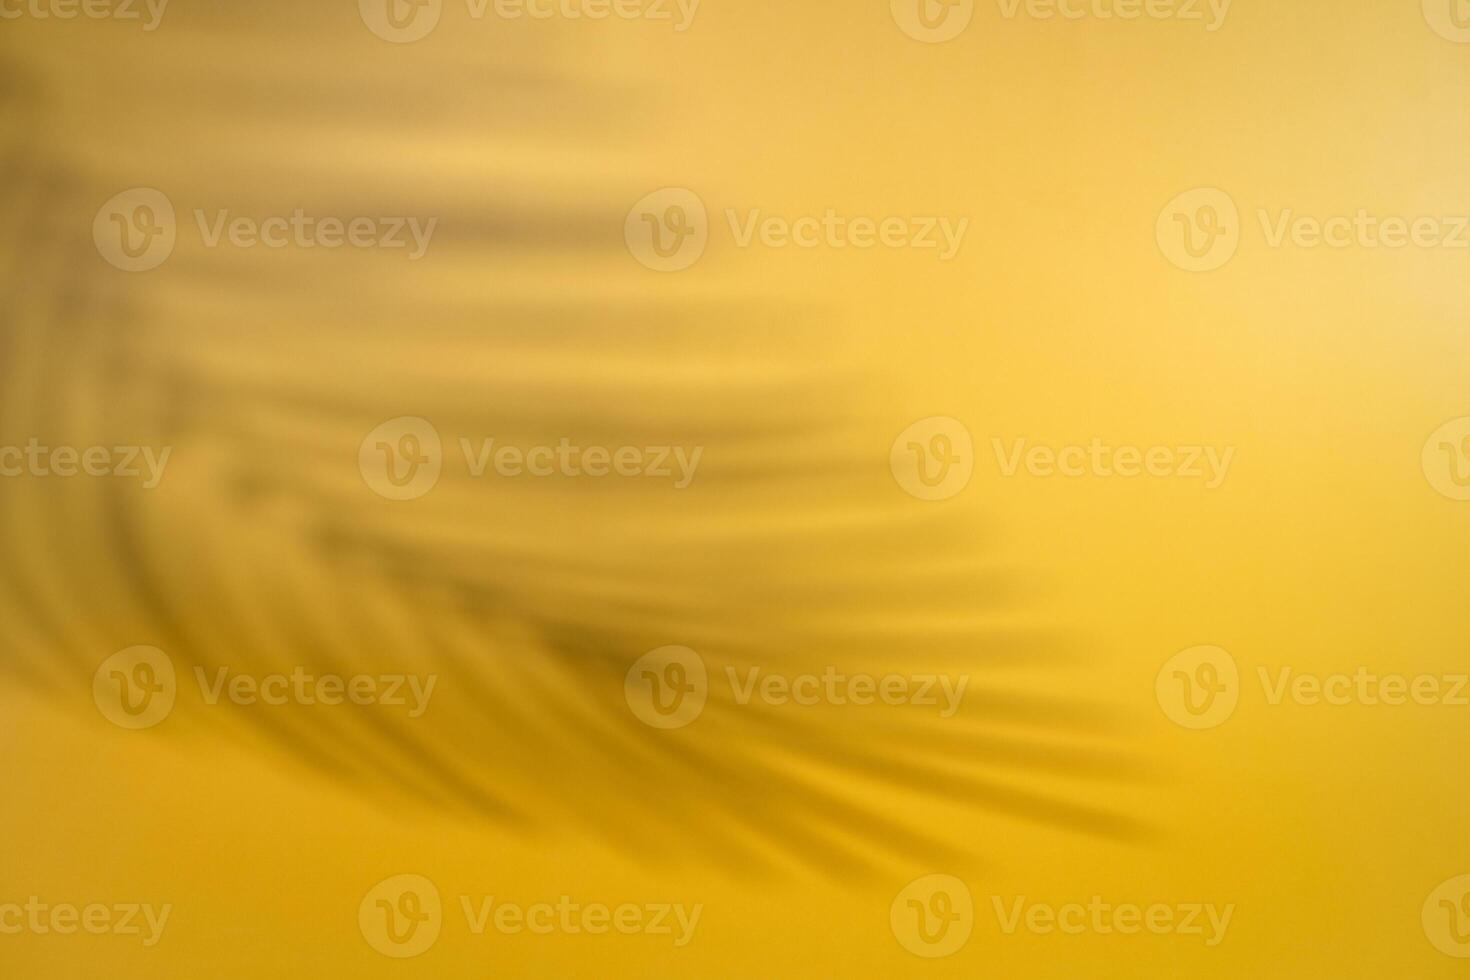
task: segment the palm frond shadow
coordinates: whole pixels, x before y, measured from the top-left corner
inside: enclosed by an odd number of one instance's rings
[[[203,22],[178,43],[204,46],[138,86],[170,101],[149,111],[173,133],[204,126],[217,150],[264,126],[287,136],[200,168],[158,155],[146,175],[187,206],[233,206],[244,213],[440,214],[433,262],[412,266],[373,255],[225,254],[184,240],[166,268],[134,278],[105,266],[90,241],[91,215],[118,187],[150,182],[100,167],[112,129],[55,133],[34,119],[36,100],[67,98],[47,53],[9,51],[5,109],[30,119],[4,157],[6,303],[0,314],[0,444],[172,446],[169,480],[152,492],[124,480],[0,480],[0,608],[9,631],[2,665],[22,682],[88,713],[92,670],[112,651],[138,643],[166,650],[187,690],[197,671],[435,674],[436,699],[421,719],[370,706],[251,708],[182,697],[168,731],[240,739],[384,804],[448,809],[528,835],[590,834],[638,860],[696,859],[743,873],[795,862],[839,876],[900,864],[997,858],[931,815],[959,812],[1123,840],[1148,831],[1098,793],[1148,776],[1131,753],[1113,747],[1115,720],[1102,708],[1059,693],[1078,648],[1026,623],[1015,576],[985,559],[986,532],[959,509],[932,508],[903,496],[887,473],[888,440],[905,424],[864,407],[886,380],[869,365],[833,362],[841,306],[794,303],[725,277],[700,290],[623,289],[622,205],[629,174],[599,166],[594,149],[614,134],[575,71],[555,67],[486,73],[474,59],[451,58],[413,90],[515,93],[454,166],[390,144],[397,127],[446,139],[488,116],[476,99],[409,114],[375,67],[259,67]],[[452,458],[462,437],[528,445],[700,446],[699,479],[684,491],[655,480],[477,480],[455,465],[430,495],[406,505],[376,498],[357,473],[357,444],[380,421],[405,414],[432,420]],[[726,669],[966,674],[972,688],[953,719],[920,710],[740,704],[718,683],[698,724],[670,733],[643,726],[624,703],[623,674],[643,652],[672,643],[697,649],[717,678]],[[549,182],[529,157],[516,184],[475,182],[471,165],[528,127],[585,151],[576,181]],[[381,160],[339,159],[339,171],[291,148],[327,124],[386,141]],[[258,94],[275,86],[298,93],[292,107],[261,115]],[[419,188],[392,178],[416,162],[439,175]],[[200,49],[216,56],[214,77],[199,74]],[[356,75],[382,98],[353,99]]]

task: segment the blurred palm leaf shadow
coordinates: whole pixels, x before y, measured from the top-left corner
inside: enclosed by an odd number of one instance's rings
[[[343,11],[270,4],[171,11],[167,27],[145,38],[83,26],[32,45],[18,32],[5,43],[4,328],[0,338],[0,444],[173,446],[167,481],[155,491],[118,479],[0,480],[0,605],[7,628],[4,666],[23,682],[87,712],[92,670],[115,649],[145,643],[168,651],[188,688],[195,665],[244,672],[437,673],[432,710],[416,721],[380,708],[207,708],[184,696],[160,737],[208,729],[291,758],[372,798],[462,811],[534,835],[589,833],[636,857],[687,855],[745,870],[794,859],[832,873],[985,854],[984,847],[932,829],[931,811],[973,812],[1119,838],[1140,832],[1134,820],[1096,797],[1139,775],[1130,757],[1108,746],[1109,715],[1057,691],[1072,652],[1019,617],[1013,578],[984,557],[984,533],[958,508],[926,506],[899,492],[887,471],[888,441],[911,420],[874,417],[873,391],[900,383],[859,358],[841,364],[841,304],[776,297],[739,276],[657,277],[635,266],[622,246],[623,214],[634,199],[669,180],[655,168],[659,88],[623,59],[576,44],[496,45],[492,31],[390,50]],[[623,702],[623,674],[642,653],[672,643],[698,650],[711,668],[968,673],[969,697],[953,720],[929,710],[738,705],[718,682],[700,722],[675,733],[644,727]],[[429,418],[453,456],[459,437],[528,445],[703,446],[703,467],[687,491],[656,480],[480,480],[451,465],[432,494],[406,505],[375,497],[357,471],[357,445],[384,418]],[[244,214],[439,216],[429,257],[411,264],[399,253],[205,249],[190,228],[194,207]],[[89,237],[94,213],[114,192],[134,185],[164,189],[179,210],[179,246],[164,268],[131,277],[103,263]]]

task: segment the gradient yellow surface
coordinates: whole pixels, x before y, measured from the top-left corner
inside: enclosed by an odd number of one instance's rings
[[[153,30],[120,16],[41,17],[64,2],[1,0],[6,168],[0,445],[171,447],[161,482],[22,472],[0,478],[5,805],[0,810],[0,972],[13,977],[1453,977],[1470,957],[1468,799],[1456,754],[1470,709],[1464,627],[1470,465],[1469,190],[1470,11],[1460,0],[976,3],[722,0],[617,5],[638,16],[568,17],[606,4],[489,5],[346,2],[167,5]],[[212,245],[194,212],[437,218],[427,251]],[[437,687],[420,718],[386,705],[207,703],[194,671],[264,675],[300,667],[319,675],[433,674]],[[472,474],[459,440],[517,445],[699,446],[694,480]],[[960,710],[718,697],[725,670],[967,678]],[[111,655],[152,646],[177,668],[178,701],[156,727],[115,725],[93,676]],[[483,903],[558,904],[698,908],[689,930],[474,927]],[[635,663],[670,646],[694,651],[713,679],[703,716],[667,731],[639,720]],[[964,229],[954,250],[741,236],[752,221],[826,216]],[[173,254],[134,273],[105,241],[107,202],[133,187],[159,190],[177,211]],[[443,442],[437,486],[403,501],[370,470],[379,425],[425,418]],[[160,936],[12,928],[32,902],[169,907]],[[417,956],[377,932],[375,915],[421,911],[372,891],[400,874],[427,878],[443,903]],[[685,269],[665,272],[636,239],[692,200],[705,251]],[[1131,477],[1097,464],[1091,446],[1169,451]],[[950,452],[969,482],[935,489],[905,465],[922,465]],[[390,36],[431,10],[439,20],[418,40]],[[1119,905],[1164,924],[1119,929]]]

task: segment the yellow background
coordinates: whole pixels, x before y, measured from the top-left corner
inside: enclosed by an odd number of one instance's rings
[[[1235,2],[1221,31],[1179,21],[1008,20],[982,2],[968,31],[941,46],[909,40],[881,2],[706,0],[685,34],[658,23],[470,22],[454,3],[425,41],[391,46],[370,35],[349,2],[215,11],[176,0],[155,34],[119,23],[5,21],[0,40],[33,118],[14,137],[82,188],[47,219],[82,244],[69,253],[16,249],[10,268],[118,301],[132,320],[30,300],[13,306],[8,439],[109,432],[87,391],[112,369],[141,427],[156,418],[139,364],[280,387],[279,419],[252,402],[245,447],[207,397],[162,489],[146,501],[156,575],[202,623],[273,623],[293,586],[329,575],[308,555],[295,496],[243,513],[219,474],[257,471],[346,503],[355,520],[420,544],[447,526],[518,555],[566,545],[557,515],[570,508],[590,550],[626,555],[629,540],[594,528],[663,520],[658,500],[437,498],[439,511],[386,511],[362,489],[352,462],[360,436],[384,417],[455,413],[423,395],[436,368],[491,401],[538,338],[474,350],[472,303],[512,295],[555,328],[565,295],[619,308],[603,337],[544,367],[553,396],[580,421],[604,411],[599,370],[680,371],[694,389],[648,407],[702,405],[712,417],[798,424],[834,411],[850,420],[837,445],[782,443],[772,488],[740,483],[753,441],[710,435],[707,464],[679,516],[739,532],[760,508],[802,523],[871,506],[893,519],[942,521],[945,548],[916,535],[910,560],[979,555],[1006,583],[991,620],[1044,632],[1065,655],[985,663],[982,685],[1003,697],[1078,697],[1096,711],[1018,736],[1105,752],[1112,763],[1066,776],[1003,765],[1004,778],[1123,816],[1127,833],[1081,832],[923,792],[874,793],[864,805],[959,849],[955,857],[874,850],[870,867],[832,867],[793,844],[761,868],[689,845],[732,802],[667,790],[681,804],[636,841],[595,832],[619,794],[658,792],[662,774],[596,783],[561,751],[537,780],[540,737],[427,721],[419,735],[444,757],[471,757],[507,796],[529,800],[531,825],[514,828],[397,792],[391,780],[336,783],[235,725],[167,724],[143,734],[112,728],[90,703],[90,666],[131,643],[162,644],[145,613],[103,597],[137,582],[104,566],[110,543],[84,533],[89,499],[70,486],[48,532],[26,519],[55,488],[4,484],[7,564],[51,569],[49,600],[87,623],[64,639],[28,624],[24,594],[3,591],[6,804],[0,811],[0,901],[172,903],[175,911],[156,950],[122,937],[0,936],[8,976],[535,976],[1450,977],[1463,969],[1425,940],[1419,907],[1439,882],[1468,871],[1460,707],[1268,706],[1255,671],[1453,673],[1464,670],[1464,554],[1470,507],[1436,494],[1419,466],[1427,435],[1469,410],[1464,252],[1267,247],[1256,213],[1466,215],[1470,51],[1431,32],[1417,3]],[[120,188],[158,186],[180,207],[331,211],[330,186],[408,188],[376,198],[442,217],[434,251],[415,268],[376,256],[263,255],[201,257],[185,246],[160,273],[132,279],[101,264],[88,240],[92,210]],[[948,264],[928,252],[734,248],[723,211],[843,213],[969,217],[964,249]],[[536,901],[704,903],[696,941],[677,951],[665,936],[468,936],[456,907],[459,894]],[[1211,492],[1194,480],[1001,477],[990,439],[1083,445],[1096,436],[1112,444],[1235,446],[1229,479]],[[1213,950],[1191,936],[999,935],[988,896],[1048,902],[1235,903],[1228,939]],[[357,901],[376,881],[399,872],[428,875],[451,906],[443,937],[427,955],[403,963],[378,956],[356,930]],[[620,248],[628,205],[661,185],[695,188],[711,210],[711,248],[688,273],[648,273]],[[913,421],[938,414],[963,420],[976,439],[975,479],[955,500],[930,505],[906,498],[887,475],[889,441]],[[977,901],[977,931],[959,954],[931,963],[908,954],[888,928],[889,902],[910,879],[938,871],[965,879]],[[1208,643],[1231,651],[1245,681],[1235,717],[1210,732],[1175,727],[1155,702],[1154,675],[1175,652]],[[1227,190],[1242,213],[1239,254],[1218,272],[1192,275],[1171,265],[1154,240],[1159,209],[1200,185]],[[566,246],[456,236],[469,209],[548,223],[578,214]],[[57,349],[80,351],[113,328],[132,357],[36,379],[23,357],[71,325]],[[807,374],[822,381],[765,405],[730,380]],[[285,392],[340,396],[360,410],[335,430]],[[923,729],[894,747],[916,761],[967,762]],[[271,641],[263,628],[187,655],[220,664]],[[255,569],[213,592],[190,571],[206,550],[215,566]],[[761,562],[702,543],[734,584]],[[1010,718],[975,707],[963,730],[1014,732]],[[565,811],[538,821],[539,782],[559,784]],[[758,631],[768,611],[753,600],[719,615]],[[548,75],[576,89],[540,102],[522,87]],[[650,614],[644,648],[688,640]],[[925,655],[908,644],[867,662],[893,669]],[[607,368],[627,334],[637,334],[636,365]],[[372,283],[405,301],[372,320]],[[522,589],[509,588],[503,631],[515,638]],[[380,388],[384,362],[411,376],[400,392]],[[464,628],[472,647],[496,650],[495,632]],[[65,657],[74,681],[34,682]],[[512,521],[529,532],[511,544],[488,529]],[[442,696],[469,712],[446,666]]]

